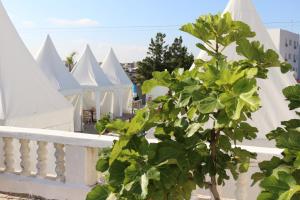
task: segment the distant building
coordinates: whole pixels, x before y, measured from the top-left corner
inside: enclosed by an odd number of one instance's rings
[[[268,31],[275,45],[282,57],[283,57],[285,61],[289,62],[293,67],[295,77],[299,82],[300,78],[300,51],[299,44],[300,38],[299,34],[291,32],[286,30],[280,29],[269,29]]]
[[[123,68],[127,74],[128,76],[135,85],[137,83],[136,79],[137,75],[137,63],[135,62],[131,62],[133,63],[120,63]],[[99,62],[100,67],[102,64],[102,62]]]
[[[134,61],[133,63],[121,63],[122,66],[125,71],[128,75],[132,82],[136,84],[137,83],[136,79],[137,81],[136,77],[137,79],[137,65]]]

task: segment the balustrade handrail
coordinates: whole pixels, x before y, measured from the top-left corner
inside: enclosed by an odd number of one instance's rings
[[[54,130],[36,129],[24,128],[14,127],[0,126],[0,137],[7,137],[19,139],[25,139],[37,141],[42,141],[61,144],[79,146],[86,147],[99,148],[110,147],[113,143],[114,140],[118,140],[118,137],[114,136],[102,136],[90,134],[80,133],[75,133],[63,131]],[[254,153],[258,153],[274,155],[281,155],[282,151],[281,149],[275,148],[263,147],[251,146],[237,145],[237,147],[240,147]],[[151,143],[157,143],[157,139],[147,139]]]
[[[14,127],[0,126],[0,138],[6,138],[24,139],[34,141],[42,141],[51,143],[55,143],[67,145],[86,147],[97,148],[101,148],[110,147],[113,143],[113,141],[118,139],[118,137],[110,136],[102,136],[90,134],[80,133],[76,133],[63,131],[53,130],[38,129],[24,128]]]

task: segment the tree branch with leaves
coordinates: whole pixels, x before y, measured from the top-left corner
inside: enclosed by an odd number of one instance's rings
[[[198,18],[195,23],[184,25],[181,30],[192,35],[200,40],[197,46],[208,54],[209,60],[196,59],[194,68],[189,70],[177,69],[172,72],[154,72],[151,80],[145,81],[142,88],[144,93],[150,92],[154,87],[161,86],[167,87],[169,91],[167,95],[156,98],[143,109],[137,112],[136,116],[130,121],[116,120],[106,126],[106,129],[119,134],[119,140],[115,142],[111,150],[103,153],[97,164],[97,169],[106,176],[106,184],[98,185],[88,194],[87,200],[99,200],[112,199],[135,200],[141,199],[150,200],[189,200],[193,191],[197,187],[210,190],[215,200],[220,200],[218,186],[225,185],[225,181],[230,179],[229,171],[236,180],[240,174],[248,171],[250,159],[255,159],[256,155],[235,145],[235,143],[255,139],[258,129],[247,123],[251,115],[259,109],[261,105],[258,91],[257,78],[267,78],[268,68],[280,65],[283,71],[289,70],[289,64],[280,62],[279,57],[274,50],[265,50],[259,42],[255,41],[249,42],[256,34],[250,30],[249,26],[239,21],[233,21],[230,14],[220,15],[208,15]],[[223,53],[228,47],[237,44],[236,51],[243,59],[230,62]],[[153,131],[158,143],[151,143],[145,138],[149,131]]]
[[[255,183],[259,181],[262,191],[258,197],[258,200],[296,200],[300,199],[300,118],[296,119],[292,119],[288,121],[282,122],[282,126],[273,131],[266,136],[270,141],[273,140],[275,141],[277,147],[283,150],[282,157],[273,157],[271,160],[262,162],[259,165],[261,172],[255,173],[252,177]],[[291,110],[295,110],[300,108],[300,85],[296,85],[294,86],[290,86],[284,89],[283,93],[287,99],[290,103],[289,106]],[[300,113],[296,112],[299,117]]]

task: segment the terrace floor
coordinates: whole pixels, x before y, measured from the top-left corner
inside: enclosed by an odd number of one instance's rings
[[[0,200],[42,200],[42,198],[30,197],[27,196],[29,195],[24,195],[22,198],[22,195],[14,196],[16,195],[1,194],[0,192]]]

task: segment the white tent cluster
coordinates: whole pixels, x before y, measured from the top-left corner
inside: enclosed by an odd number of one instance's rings
[[[73,131],[73,106],[67,102],[64,97],[55,90],[39,68],[34,59],[27,49],[16,31],[7,14],[1,2],[0,3],[0,25],[1,29],[0,46],[0,125],[15,126],[33,128],[42,128],[68,130]]]
[[[38,64],[54,88],[62,94],[70,102],[71,102],[74,107],[74,115],[75,131],[82,131],[82,118],[81,111],[82,113],[81,104],[82,90],[80,85],[75,79],[68,71],[65,65],[61,59],[49,35],[48,35],[41,49],[36,58]]]
[[[112,102],[105,101],[105,96],[113,93],[114,89],[113,85],[110,80],[109,80],[101,69],[96,59],[89,46],[87,45],[82,55],[72,71],[72,73],[75,78],[80,84],[84,91],[83,100],[83,108],[86,109],[96,108],[96,116],[98,120],[104,111],[101,108],[105,109],[105,113],[107,113],[112,112],[111,107],[112,109]],[[108,112],[107,111],[108,108]]]
[[[99,120],[102,114],[110,113],[114,116],[121,116],[125,112],[129,112],[132,99],[132,83],[121,66],[112,48],[100,66],[88,45],[74,68],[71,75],[66,69],[49,36],[47,38],[37,58],[37,64],[23,43],[10,20],[3,6],[0,1],[0,25],[1,29],[0,46],[0,125],[69,130],[73,131],[75,122],[75,130],[79,130],[81,126],[81,110],[96,108],[96,115]],[[296,83],[291,73],[282,74],[277,67],[269,71],[269,80],[259,80],[260,94],[262,101],[262,109],[255,113],[251,122],[259,129],[261,137],[279,125],[281,121],[296,117],[294,113],[288,110],[288,106],[281,92],[283,88]],[[224,12],[230,12],[234,20],[242,21],[248,24],[257,35],[254,39],[262,42],[265,48],[276,49],[251,0],[230,0]],[[235,60],[242,58],[235,53],[235,45],[231,45],[225,52],[229,59]],[[207,55],[202,51],[198,58],[207,59]],[[82,106],[80,100],[82,95]]]
[[[75,78],[80,84],[84,91],[83,94],[83,108],[86,109],[96,108],[96,116],[99,120],[102,114],[110,114],[114,116],[122,116],[124,112],[130,112],[129,108],[132,100],[132,83],[121,66],[115,55],[112,50],[110,52],[104,61],[102,66],[105,66],[105,68],[101,68],[90,48],[88,44],[79,60],[72,71],[72,73]],[[111,72],[111,77],[107,75]]]
[[[104,64],[107,74],[103,71],[88,45],[82,56],[72,72],[74,76],[68,72],[55,47],[49,35],[46,40],[37,56],[36,62],[22,41],[10,20],[1,2],[0,3],[0,25],[1,29],[0,46],[0,125],[17,126],[22,127],[39,128],[56,129],[72,131],[82,131],[82,109],[87,109],[96,108],[98,120],[103,113],[111,113],[115,116],[122,116],[123,111],[127,111],[132,99],[131,96],[131,82],[122,68],[113,51],[109,53]]]
[[[269,78],[266,80],[259,80],[258,83],[260,87],[260,95],[262,102],[262,108],[253,115],[252,118],[251,123],[259,129],[259,138],[265,138],[265,134],[279,126],[280,126],[282,120],[283,121],[288,120],[293,118],[297,118],[293,112],[289,110],[288,105],[282,93],[282,89],[291,85],[297,84],[292,74],[293,73],[282,74],[279,68],[272,68],[269,73]],[[277,50],[260,17],[256,10],[254,5],[251,0],[230,0],[224,12],[230,12],[234,20],[243,22],[247,23],[256,34],[255,40],[259,41],[263,44],[265,48],[270,49]],[[241,57],[237,55],[235,50],[236,46],[232,45],[223,52],[230,60],[234,60],[241,59]],[[207,55],[203,52],[201,52],[198,58],[207,59]]]

